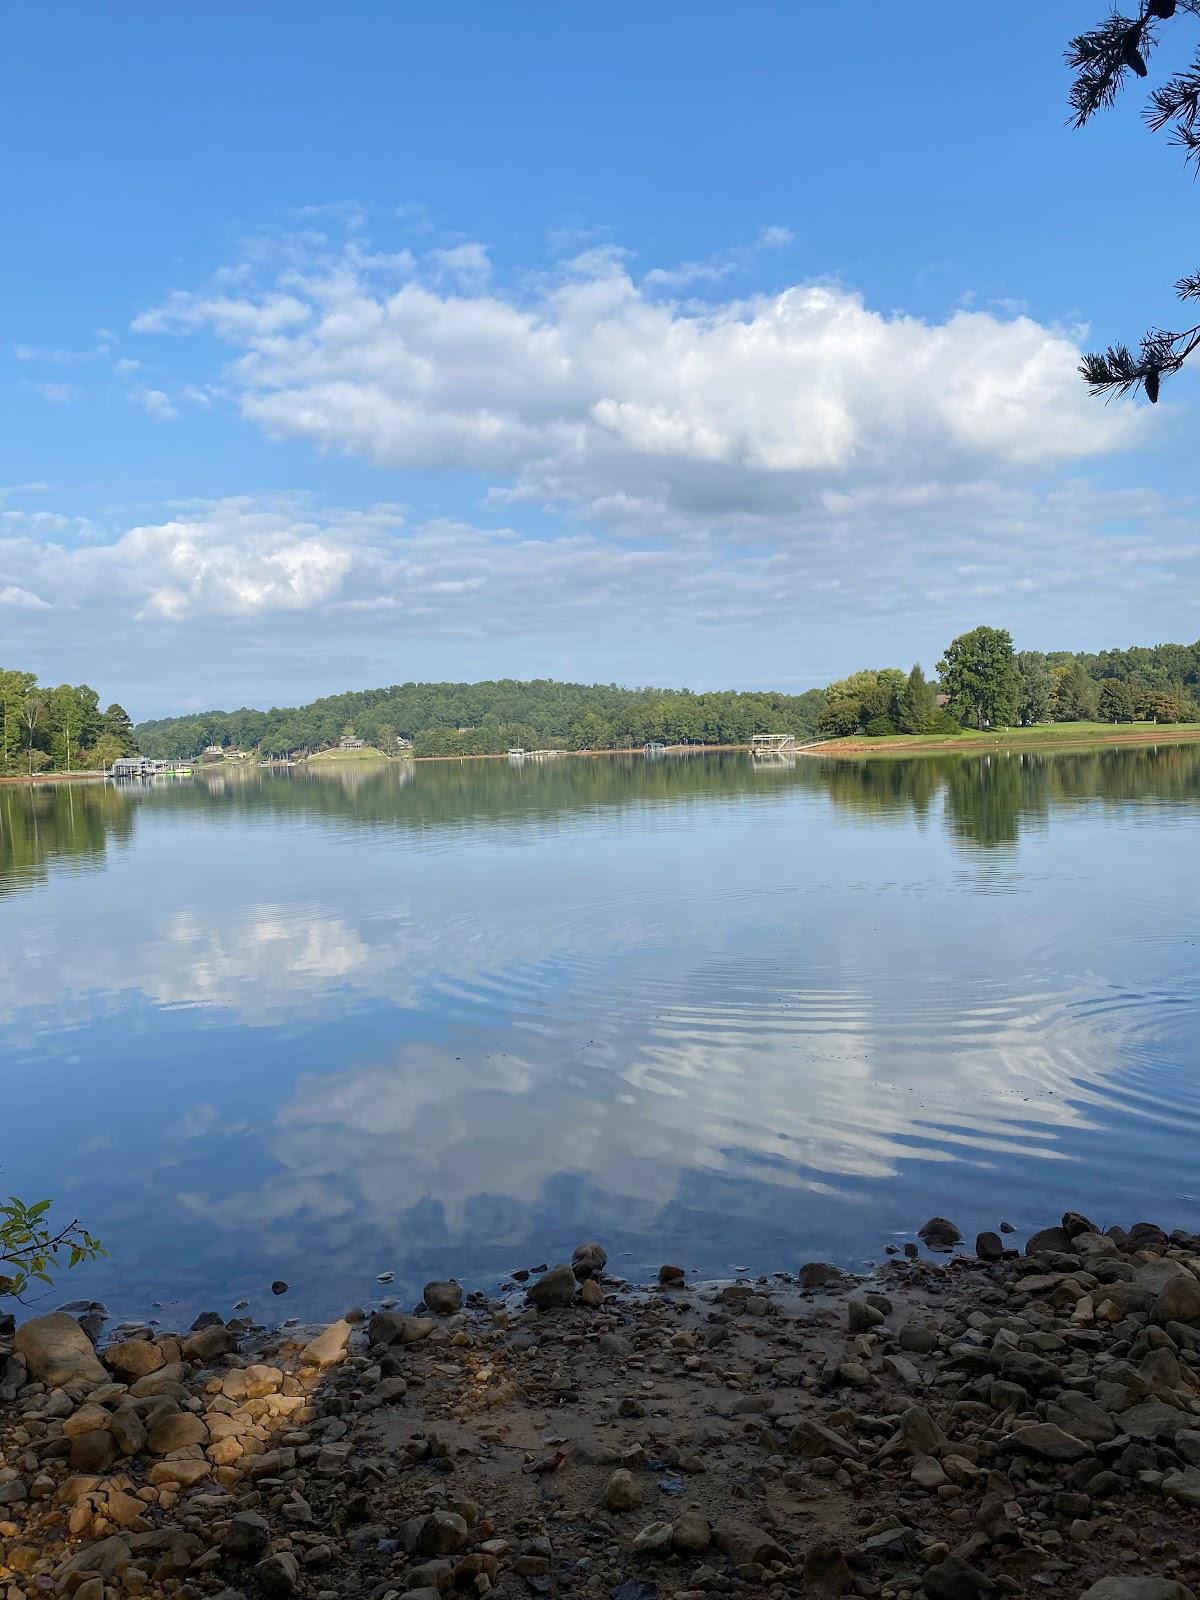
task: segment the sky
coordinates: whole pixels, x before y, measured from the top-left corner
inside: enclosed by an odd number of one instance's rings
[[[1066,127],[1065,39],[1101,18],[1099,3],[935,5],[918,28],[905,8],[616,1],[599,9],[550,1],[224,5],[18,1],[6,9],[0,92],[8,235],[0,259],[0,661],[54,681],[88,681],[141,717],[209,708],[298,703],[319,694],[410,680],[506,676],[802,691],[863,665],[932,665],[952,635],[983,622],[1010,628],[1018,647],[1089,649],[1196,637],[1200,562],[1193,469],[1197,392],[1188,374],[1166,386],[1160,406],[1092,400],[1075,372],[1080,352],[1173,320],[1172,282],[1191,269],[1193,182],[1167,141],[1144,130],[1137,90],[1081,133]]]

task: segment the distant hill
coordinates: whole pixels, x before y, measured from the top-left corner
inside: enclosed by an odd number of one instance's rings
[[[815,690],[796,696],[767,692],[721,691],[699,694],[687,690],[565,683],[552,680],[491,680],[477,683],[411,683],[329,696],[298,707],[220,711],[141,722],[134,730],[138,749],[149,757],[194,758],[208,745],[257,750],[272,756],[332,748],[348,732],[390,754],[402,739],[411,739],[417,754],[496,754],[510,747],[581,749],[639,747],[649,741],[725,744],[746,742],[753,733],[779,731],[811,735],[823,702],[823,691]]]

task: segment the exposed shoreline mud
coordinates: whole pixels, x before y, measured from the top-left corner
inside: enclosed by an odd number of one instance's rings
[[[1143,1225],[1101,1233],[1071,1212],[1016,1251],[1001,1233],[980,1235],[974,1254],[941,1254],[955,1242],[952,1224],[921,1230],[932,1256],[912,1245],[865,1280],[820,1263],[750,1281],[690,1287],[674,1267],[649,1288],[608,1277],[601,1246],[490,1295],[432,1283],[415,1312],[353,1310],[314,1337],[207,1318],[177,1337],[149,1327],[119,1327],[96,1351],[87,1328],[61,1311],[0,1334],[0,1597],[27,1600],[45,1592],[113,1600],[125,1595],[379,1597],[578,1595],[630,1600],[696,1600],[713,1594],[955,1600],[1042,1593],[1093,1600],[1188,1600],[1200,1576],[1200,1239]]]

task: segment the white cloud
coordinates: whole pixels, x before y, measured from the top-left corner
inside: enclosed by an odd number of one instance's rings
[[[239,297],[177,292],[134,324],[150,333],[209,327],[237,350],[226,377],[245,414],[273,437],[304,437],[323,449],[357,453],[385,466],[486,471],[501,496],[577,505],[599,520],[622,524],[630,504],[644,523],[710,528],[805,515],[825,493],[971,482],[981,476],[1026,474],[1119,449],[1139,437],[1141,414],[1133,405],[1096,406],[1079,381],[1077,333],[984,311],[957,311],[940,323],[874,309],[843,285],[811,283],[703,305],[665,301],[646,290],[724,277],[730,260],[652,269],[636,282],[626,253],[607,244],[592,248],[517,294],[487,287],[487,253],[469,244],[429,253],[410,282],[383,281],[359,245],[335,257],[314,255],[306,272],[292,265],[256,289],[244,274]],[[786,243],[787,230],[775,225],[760,234],[759,246]]]
[[[29,590],[13,584],[0,584],[0,606],[8,606],[25,609],[50,609],[48,603]]]
[[[54,404],[70,404],[76,397],[77,391],[73,385],[67,383],[51,382],[39,382],[34,385],[35,390],[47,401]]]
[[[770,225],[762,228],[755,243],[758,249],[767,249],[784,246],[794,242],[795,235],[790,228],[780,225]]]
[[[293,296],[284,294],[267,294],[254,301],[222,295],[203,296],[177,291],[160,307],[142,314],[132,324],[135,331],[148,332],[186,331],[210,325],[221,337],[231,339],[268,337],[308,320],[309,311],[305,304]]]
[[[179,413],[173,402],[163,390],[155,388],[142,388],[136,392],[135,399],[142,405],[149,415],[157,420],[171,420],[177,418]]]

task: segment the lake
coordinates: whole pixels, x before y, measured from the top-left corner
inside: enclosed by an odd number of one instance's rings
[[[316,1317],[380,1295],[379,1273],[407,1300],[433,1275],[493,1288],[507,1270],[562,1259],[583,1238],[605,1241],[614,1270],[637,1277],[670,1260],[708,1276],[791,1268],[812,1257],[860,1265],[940,1212],[964,1229],[1042,1226],[1069,1205],[1109,1222],[1200,1226],[1197,933],[1200,929],[1200,748],[1167,746],[1085,754],[754,764],[747,755],[410,764],[352,770],[225,771],[150,785],[0,788],[0,1088],[5,1192],[54,1200],[101,1235],[111,1257],[73,1275],[51,1301],[94,1295],[118,1315],[155,1313],[174,1325],[202,1309]]]

